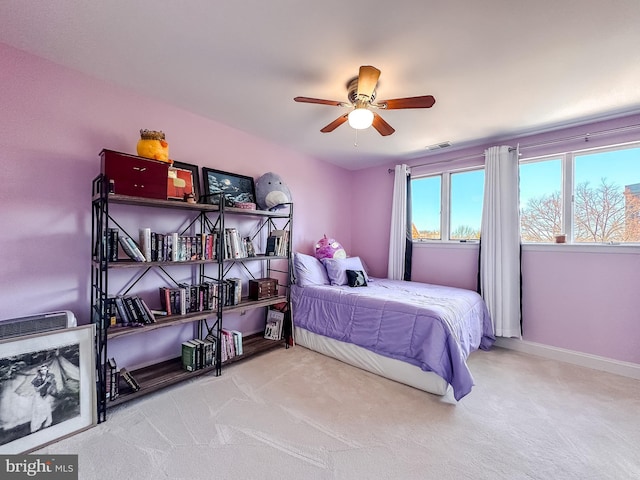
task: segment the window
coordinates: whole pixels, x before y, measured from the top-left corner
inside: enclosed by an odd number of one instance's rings
[[[520,205],[521,239],[525,242],[553,242],[555,236],[564,233],[563,218],[562,173],[562,157],[556,157],[525,162],[521,162],[519,169],[520,179]]]
[[[411,194],[412,236],[413,240],[441,239],[441,205],[442,175],[435,175],[437,176],[424,177],[411,180]]]
[[[411,185],[412,217],[412,237],[414,241],[447,239],[456,241],[474,239],[479,239],[481,222],[484,187],[484,169],[476,169],[452,173],[446,172],[438,175],[416,178],[412,178]]]
[[[484,169],[479,169],[457,173],[452,173],[450,176],[451,185],[450,192],[450,232],[449,239],[454,240],[479,239],[480,235],[484,190]]]
[[[640,148],[637,144],[633,146],[614,147],[578,152],[569,152],[563,155],[538,159],[522,160],[520,166],[520,187],[521,233],[524,242],[553,242],[556,235],[566,233],[567,241],[575,243],[621,243],[640,242]]]
[[[574,161],[574,185],[573,234],[574,242],[585,243],[589,242],[593,243],[610,242],[616,243],[640,241],[640,148],[627,148],[576,155]]]
[[[566,242],[581,244],[611,244],[640,243],[640,143],[578,151],[536,158],[521,159],[520,164],[520,209],[522,241],[528,243],[553,243],[557,235],[566,235]],[[413,241],[440,240],[461,241],[479,239],[484,191],[484,168],[463,170],[411,179],[412,223]]]

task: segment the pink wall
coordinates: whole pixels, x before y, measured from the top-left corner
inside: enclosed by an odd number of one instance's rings
[[[388,173],[386,168],[380,167],[354,172],[355,179],[352,184],[352,214],[353,224],[351,231],[353,249],[346,252],[352,256],[358,255],[362,257],[371,275],[379,277],[387,277],[387,261],[388,257],[392,194],[393,190],[393,175]]]
[[[640,296],[638,290],[640,263],[640,254],[557,252],[542,252],[538,250],[525,252],[523,256],[523,321],[524,339],[554,346],[640,364]]]
[[[100,171],[98,153],[105,148],[134,154],[140,128],[163,130],[170,144],[170,157],[176,160],[257,177],[268,171],[280,173],[289,186],[295,203],[294,248],[310,252],[311,245],[325,233],[340,232],[340,240],[347,249],[351,248],[350,211],[342,206],[349,204],[350,172],[329,164],[312,159],[153,99],[107,84],[4,45],[0,43],[0,165],[2,169],[2,185],[0,192],[0,319],[63,309],[71,309],[83,324],[89,319],[90,291],[91,181]],[[317,198],[323,198],[323,208],[318,208]]]
[[[477,289],[477,275],[478,253],[477,245],[470,246],[466,245],[462,247],[457,244],[449,245],[421,247],[417,245],[413,250],[412,280],[428,283],[441,284],[473,290]],[[442,256],[446,256],[446,261],[442,261]]]
[[[640,257],[636,252],[594,253],[572,251],[560,252],[556,250],[540,251],[539,247],[529,249],[525,246],[523,254],[523,340],[627,362],[640,364],[640,295],[636,292],[640,279]],[[354,171],[353,188],[354,199],[352,241],[375,275],[386,276],[389,244],[388,235],[391,209],[389,205],[393,189],[393,175],[387,172],[394,164]],[[493,142],[456,151],[450,151],[408,162],[414,173],[436,172],[482,163],[483,150],[491,145],[510,144],[531,145],[640,123],[640,115],[636,114],[557,131]],[[476,289],[477,247],[442,245],[415,248],[412,268],[414,280]],[[590,136],[587,143],[583,137],[562,144],[564,149],[578,149],[640,140],[639,130],[635,129],[614,134]],[[522,149],[529,156],[558,152],[558,144]],[[416,166],[445,161],[433,165]]]

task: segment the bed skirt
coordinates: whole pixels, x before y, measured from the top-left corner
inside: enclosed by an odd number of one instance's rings
[[[295,327],[295,344],[305,347],[348,364],[381,376],[433,394],[442,396],[446,394],[449,388],[448,383],[440,376],[432,372],[425,372],[418,367],[401,361],[380,355],[359,346],[316,334],[300,327]]]

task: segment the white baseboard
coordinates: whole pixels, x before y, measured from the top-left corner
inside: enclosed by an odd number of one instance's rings
[[[542,357],[602,371],[640,380],[640,364],[620,361],[598,356],[560,348],[513,338],[509,338],[497,337],[495,344],[496,346]]]

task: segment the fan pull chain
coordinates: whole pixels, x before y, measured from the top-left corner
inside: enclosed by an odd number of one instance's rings
[[[355,133],[355,136],[354,147],[358,147],[358,129],[354,129]]]

